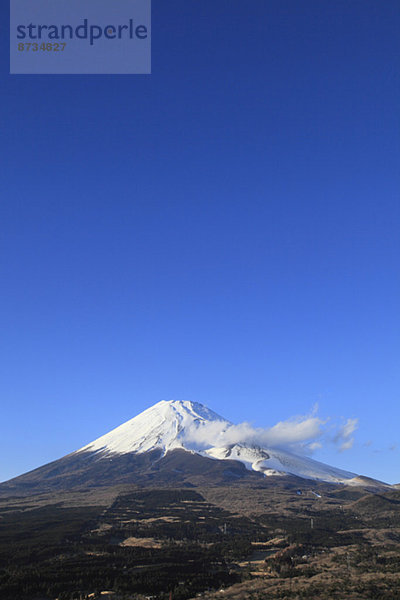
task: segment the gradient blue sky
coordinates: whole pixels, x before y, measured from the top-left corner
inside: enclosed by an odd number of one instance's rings
[[[359,418],[353,449],[342,452],[328,438],[314,457],[337,466],[392,482],[399,482],[400,297],[399,110],[399,3],[392,0],[306,0],[153,0],[153,74],[149,76],[9,76],[8,71],[7,8],[2,4],[1,70],[0,293],[0,481],[71,452],[162,399],[183,399],[200,401],[234,422],[249,421],[262,427],[309,412],[317,402],[319,416],[338,428],[348,418]]]

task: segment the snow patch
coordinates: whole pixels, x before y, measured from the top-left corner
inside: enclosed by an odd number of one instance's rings
[[[248,470],[258,471],[267,476],[279,476],[289,474],[308,479],[336,483],[349,483],[356,486],[357,475],[324,464],[307,457],[299,456],[285,450],[256,446],[246,443],[205,447],[195,440],[201,437],[204,427],[215,427],[216,431],[223,431],[232,426],[230,422],[201,404],[188,401],[161,401],[132,419],[82,448],[76,452],[87,451],[110,454],[143,453],[158,449],[165,455],[169,450],[182,449],[218,460],[234,460],[242,462]],[[200,433],[196,439],[196,432]]]

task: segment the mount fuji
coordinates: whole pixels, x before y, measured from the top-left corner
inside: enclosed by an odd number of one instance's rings
[[[281,480],[296,482],[299,478],[323,483],[378,487],[384,484],[278,448],[262,447],[244,442],[229,444],[224,443],[224,434],[233,424],[201,404],[188,401],[161,401],[120,426],[69,455],[0,485],[0,492],[13,493],[72,488],[123,484],[154,485],[196,485],[250,482],[269,482]],[[207,442],[204,432],[212,430],[214,443]]]

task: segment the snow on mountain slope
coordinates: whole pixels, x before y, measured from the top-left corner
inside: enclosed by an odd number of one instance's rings
[[[197,438],[194,433],[201,432],[205,425],[209,427],[215,425],[216,437],[232,424],[201,404],[188,401],[161,401],[132,419],[77,451],[78,452],[88,451],[111,454],[142,453],[157,449],[161,450],[164,455],[170,450],[181,449],[219,460],[236,460],[242,462],[247,469],[261,472],[266,476],[280,476],[290,474],[304,478],[335,483],[352,483],[358,475],[334,468],[304,456],[299,456],[284,450],[272,448],[262,448],[245,443],[218,446],[209,444],[204,448],[192,441]]]
[[[290,474],[308,479],[317,480],[334,483],[339,483],[352,480],[356,474],[332,467],[304,456],[298,456],[286,451],[274,449],[267,449],[247,446],[241,444],[237,444],[232,447],[212,448],[206,451],[206,455],[214,458],[238,460],[244,463],[247,468],[264,473],[267,476],[279,476]]]
[[[165,453],[170,450],[180,448],[191,449],[182,443],[189,427],[192,431],[203,423],[216,422],[226,423],[229,427],[229,422],[199,403],[187,401],[161,401],[115,429],[79,450],[82,451],[100,451],[120,453],[137,452],[145,452],[159,448]]]

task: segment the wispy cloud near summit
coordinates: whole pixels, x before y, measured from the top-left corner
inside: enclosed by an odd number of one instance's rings
[[[339,427],[332,425],[327,429],[327,423],[332,421],[328,419],[322,419],[317,414],[318,407],[316,405],[310,414],[295,416],[287,420],[278,422],[274,426],[266,428],[255,427],[248,422],[244,422],[237,425],[222,421],[203,423],[193,428],[189,428],[185,435],[187,441],[195,444],[200,448],[206,448],[212,446],[225,446],[243,443],[272,448],[282,448],[296,453],[311,454],[325,445],[333,442],[340,445],[341,451],[351,448],[354,442],[353,433],[357,426],[358,419],[348,419],[345,424]]]
[[[358,426],[358,418],[349,418],[339,429],[336,434],[334,438],[334,442],[339,445],[339,450],[343,451],[351,449],[354,443],[354,438],[353,434]]]

